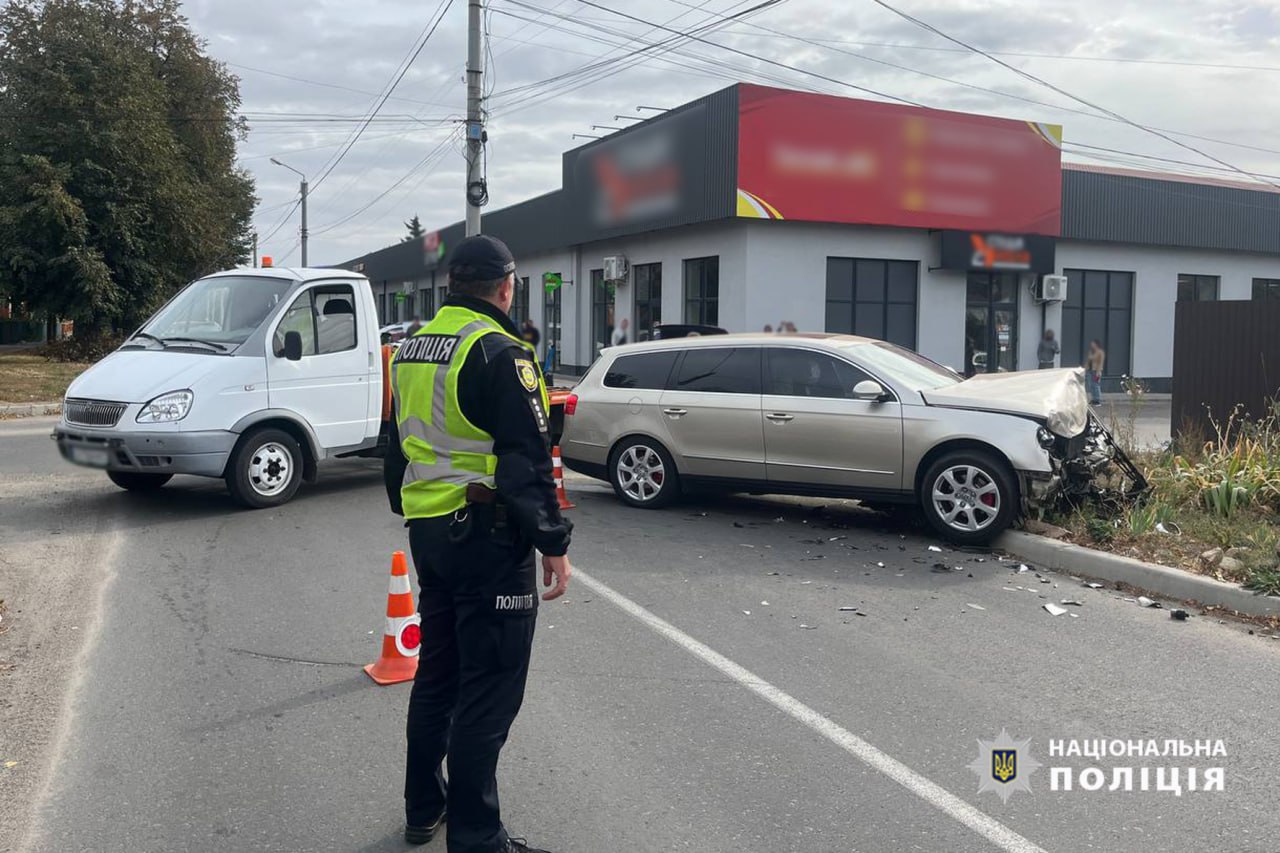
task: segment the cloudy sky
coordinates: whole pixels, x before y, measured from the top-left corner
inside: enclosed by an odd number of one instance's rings
[[[1166,134],[1229,165],[1135,128],[932,34],[871,0],[782,0],[732,21],[725,17],[750,10],[762,0],[487,0],[490,55],[486,75],[489,118],[488,172],[493,210],[560,187],[560,155],[594,124],[621,127],[638,106],[672,107],[740,80],[857,97],[871,97],[854,86],[928,106],[1064,124],[1067,160],[1246,179],[1230,166],[1280,182],[1280,145],[1274,117],[1280,112],[1280,0],[889,0],[891,5],[1099,107]],[[310,202],[311,264],[335,263],[397,241],[415,212],[429,230],[462,218],[463,163],[456,134],[465,108],[466,1],[457,0],[186,0],[186,13],[212,53],[238,75],[250,130],[240,160],[256,177],[260,202],[255,222],[264,253],[297,262],[297,214],[285,219],[297,194],[297,177],[269,160],[273,156],[308,174],[315,188]],[[440,24],[379,113],[336,165],[335,160],[445,4]]]

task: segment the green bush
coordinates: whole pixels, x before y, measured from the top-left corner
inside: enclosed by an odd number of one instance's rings
[[[66,362],[85,363],[98,361],[119,347],[123,341],[123,337],[107,335],[82,337],[77,335],[65,339],[49,343],[39,349],[38,353],[53,362]]]

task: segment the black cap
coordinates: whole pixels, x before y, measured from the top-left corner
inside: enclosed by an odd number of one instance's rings
[[[448,268],[450,276],[457,281],[489,281],[503,278],[514,271],[516,266],[514,257],[504,242],[494,237],[487,235],[477,235],[463,239],[453,250],[449,257]]]

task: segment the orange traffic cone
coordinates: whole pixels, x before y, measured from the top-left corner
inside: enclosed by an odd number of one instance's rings
[[[393,555],[388,598],[386,622],[380,657],[375,663],[365,666],[364,670],[378,685],[388,685],[412,680],[416,674],[421,637],[420,617],[415,611],[404,551],[396,551]]]
[[[564,510],[573,508],[577,506],[570,501],[565,490],[563,470],[560,452],[558,445],[552,447],[553,475],[559,507],[559,509]]]

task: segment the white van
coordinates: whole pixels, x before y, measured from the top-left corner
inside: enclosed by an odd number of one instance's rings
[[[112,481],[126,490],[160,489],[175,473],[224,478],[234,499],[250,507],[275,506],[290,500],[303,480],[314,481],[318,462],[330,457],[382,454],[389,403],[385,378],[388,352],[383,350],[370,285],[362,275],[335,269],[245,268],[218,273],[193,282],[176,295],[121,346],[70,384],[54,436],[64,458],[76,464],[103,469]]]

